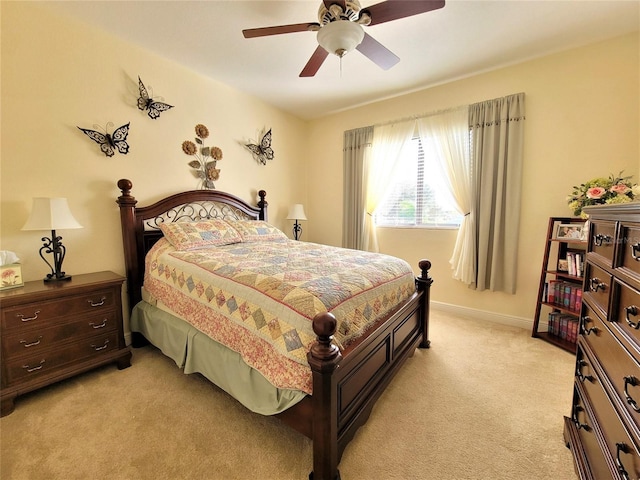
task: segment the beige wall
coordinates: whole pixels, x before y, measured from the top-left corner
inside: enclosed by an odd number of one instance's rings
[[[75,217],[85,227],[81,230],[59,231],[68,250],[64,266],[67,273],[74,274],[108,269],[123,274],[124,266],[118,210],[114,199],[120,194],[115,181],[128,177],[134,184],[133,194],[144,204],[170,193],[199,187],[187,164],[191,159],[181,151],[182,140],[193,140],[195,124],[204,123],[212,133],[205,145],[218,145],[225,155],[219,163],[221,178],[215,183],[218,189],[233,192],[246,200],[254,200],[258,189],[266,189],[271,222],[288,232],[290,222],[285,219],[289,204],[305,201],[303,152],[308,127],[306,123],[263,102],[104,33],[56,16],[30,2],[2,2],[2,42],[1,249],[20,252],[25,280],[41,279],[49,270],[39,257],[40,237],[47,232],[20,232],[28,216],[33,196],[65,196]],[[93,129],[94,124],[104,125],[110,121],[117,126],[130,122],[129,153],[108,158],[76,126]],[[136,108],[138,75],[169,103],[176,107],[153,120]],[[266,166],[259,165],[239,141],[256,137],[263,127],[272,128],[275,159]]]
[[[431,297],[436,301],[531,320],[534,312],[548,217],[570,215],[565,199],[575,185],[593,177],[624,171],[638,181],[640,153],[639,144],[639,37],[634,34],[594,45],[557,54],[333,115],[313,122],[309,141],[311,156],[308,166],[308,178],[323,181],[309,181],[309,230],[314,241],[337,245],[341,244],[342,198],[342,137],[345,130],[521,92],[526,93],[526,109],[522,217],[519,241],[518,289],[515,295],[473,291],[451,278],[449,260],[456,231],[449,230],[380,229],[381,251],[406,259],[416,267],[419,258],[429,258],[433,264],[432,275],[435,281]]]
[[[204,123],[212,132],[210,144],[216,144],[224,151],[218,188],[251,200],[258,189],[267,189],[271,222],[289,233],[290,223],[285,219],[288,205],[303,201],[309,221],[304,224],[306,240],[336,245],[341,243],[342,201],[342,134],[348,129],[525,91],[527,111],[518,290],[516,295],[472,291],[451,279],[448,261],[456,231],[446,230],[380,230],[381,250],[402,257],[414,265],[424,256],[433,262],[434,301],[528,319],[532,317],[539,275],[545,226],[548,216],[569,214],[564,201],[572,186],[588,178],[622,170],[638,179],[640,173],[638,39],[637,34],[550,56],[305,123],[260,101],[100,31],[52,15],[31,2],[2,2],[1,222],[0,248],[20,252],[26,280],[42,279],[47,269],[37,255],[42,232],[21,232],[34,196],[67,196],[75,217],[86,228],[61,232],[70,251],[64,267],[71,274],[107,269],[124,273],[115,181],[124,177],[134,181],[134,194],[143,204],[169,193],[197,186],[179,144],[192,136],[195,123]],[[75,126],[90,127],[111,121],[118,125],[131,121],[130,153],[107,158]],[[138,74],[175,108],[153,121],[135,107]],[[239,143],[266,127],[273,127],[276,159],[266,167],[258,165]]]

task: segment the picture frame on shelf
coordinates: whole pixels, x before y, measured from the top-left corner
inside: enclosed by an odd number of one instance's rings
[[[584,235],[583,231],[584,227],[584,223],[572,223],[570,224],[558,224],[556,229],[555,238],[559,240],[578,241],[584,240]]]

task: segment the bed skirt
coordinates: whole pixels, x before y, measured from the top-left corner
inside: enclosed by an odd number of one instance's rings
[[[143,300],[134,306],[131,317],[131,331],[140,333],[152,344],[157,347],[187,374],[199,373],[228,393],[251,411],[264,415],[272,415],[280,413],[299,402],[307,396],[303,391],[276,388],[263,375],[245,363],[238,353],[217,342],[179,318],[148,303]]]

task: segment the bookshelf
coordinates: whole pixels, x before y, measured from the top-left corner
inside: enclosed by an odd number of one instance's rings
[[[581,218],[561,217],[549,218],[534,319],[532,330],[532,337],[544,340],[575,354],[579,328],[579,320],[582,300],[584,263],[587,243],[587,236],[585,220]]]

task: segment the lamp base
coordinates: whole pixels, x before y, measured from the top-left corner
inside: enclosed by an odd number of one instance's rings
[[[49,283],[54,283],[62,281],[70,281],[73,277],[69,275],[70,276],[63,276],[59,277],[53,276],[44,278],[42,282]]]

